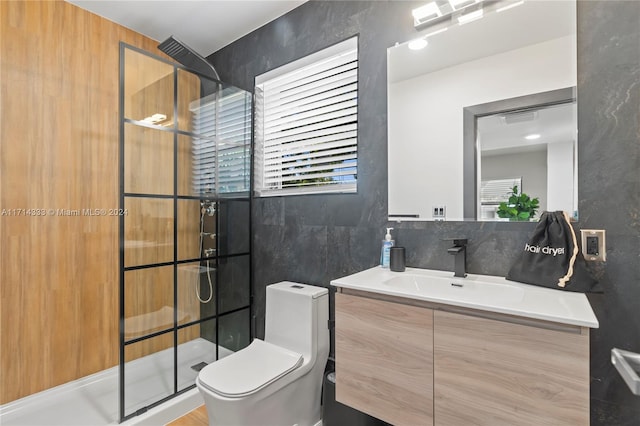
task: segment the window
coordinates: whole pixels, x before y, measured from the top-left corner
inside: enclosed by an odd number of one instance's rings
[[[333,192],[355,192],[357,187],[357,98],[358,73],[357,38],[353,38],[256,77],[255,146],[255,188],[258,195],[263,196]]]
[[[481,181],[480,197],[480,209],[481,207],[480,216],[481,219],[493,219],[497,218],[497,210],[501,202],[507,202],[511,194],[513,187],[516,186],[521,190],[522,186],[522,177],[517,177],[515,178],[484,180]]]
[[[219,88],[212,94],[191,103],[190,108],[192,115],[193,140],[192,151],[193,187],[194,194],[203,195],[215,195],[246,192],[249,190],[250,150],[250,126],[251,100],[247,93],[236,88],[230,86]]]

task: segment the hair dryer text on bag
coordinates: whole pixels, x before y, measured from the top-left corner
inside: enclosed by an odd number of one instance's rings
[[[548,246],[543,247],[537,246],[532,246],[527,243],[526,242],[524,250],[529,252],[538,254],[539,253],[546,255],[551,255],[555,257],[557,255],[565,255],[565,247],[561,247],[555,248]]]

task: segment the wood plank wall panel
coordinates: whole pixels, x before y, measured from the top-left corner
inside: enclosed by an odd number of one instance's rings
[[[196,75],[188,71],[183,70],[179,70],[177,77],[177,94],[178,100],[177,104],[178,120],[178,129],[192,132],[191,107],[192,102],[200,100],[202,96],[200,78]],[[185,183],[190,183],[190,176],[189,176]]]
[[[201,217],[200,202],[197,200],[188,200],[180,199],[178,202],[178,242],[178,260],[185,260],[198,258],[200,255],[200,228],[199,228]],[[205,216],[205,223],[204,232],[209,232],[216,233],[215,226],[211,226],[207,220],[208,216]],[[210,236],[205,236],[206,240],[210,240]],[[208,245],[202,244],[206,247]]]
[[[200,221],[201,217],[200,204],[199,200],[178,200],[178,207],[177,228],[178,260],[198,258],[200,254]],[[185,320],[178,322],[182,324],[200,318],[201,314],[199,301],[195,291],[203,278],[203,274],[194,274],[193,268],[198,265],[191,263],[178,268],[178,298],[177,302],[178,310],[185,314]],[[182,130],[192,131],[191,114],[189,107],[191,102],[201,97],[201,85],[199,77],[187,71],[178,71],[177,81],[178,85],[177,98],[178,128]],[[194,195],[192,189],[192,151],[191,136],[178,135],[177,144],[177,195]],[[200,325],[196,325],[182,329],[178,334],[178,342],[182,343],[200,337]],[[206,226],[205,232],[216,232],[216,230]],[[208,304],[215,304],[215,297]],[[215,271],[212,277],[215,281]],[[207,297],[208,292],[202,295]]]
[[[127,271],[125,275],[125,338],[128,340],[171,328],[173,324],[173,266],[156,267]],[[200,276],[197,270],[199,263],[182,264],[178,269],[178,291],[177,296],[178,324],[184,324],[200,319],[200,304],[194,291]],[[130,361],[173,346],[173,333],[168,333],[157,337],[141,341],[126,348],[126,360]],[[200,337],[200,326],[196,324],[181,330],[178,335],[178,344]]]
[[[178,243],[178,260],[199,258],[199,223],[200,217],[199,200],[178,200],[178,239],[173,241],[174,214],[174,199],[126,197],[125,204],[129,212],[125,220],[125,266],[145,265],[173,261],[174,244]],[[174,133],[128,124],[125,130],[125,193],[174,195]],[[174,126],[174,80],[173,67],[134,51],[128,49],[125,53],[125,117],[137,120],[159,113],[167,115],[167,120],[159,124]],[[141,330],[135,338],[172,327],[173,317],[173,267],[159,267],[128,274],[131,278],[126,280],[125,303],[127,320]],[[200,305],[195,292],[200,276],[178,268],[178,319],[180,325],[200,318]],[[178,119],[182,130],[191,130],[191,114],[188,107],[191,101],[200,97],[200,80],[187,71],[178,73]],[[167,334],[126,347],[126,360],[132,360],[173,346],[173,334]],[[191,186],[191,142],[187,136],[178,136],[178,168],[187,172],[178,175],[177,189]],[[179,333],[179,343],[199,337],[201,328],[197,325],[185,329]],[[170,273],[157,272],[170,268]]]
[[[174,235],[173,200],[164,198],[130,197],[126,197],[124,205],[127,212],[124,229],[125,233],[125,266],[139,266],[173,261],[174,241]]]
[[[167,118],[163,125],[173,123],[174,90],[173,77],[173,66],[133,50],[126,49],[125,54],[124,111],[125,118],[140,120],[157,113],[165,114]]]
[[[174,135],[170,132],[128,124],[125,129],[125,192],[164,195],[172,195],[174,191],[173,158]],[[160,113],[167,115],[167,121],[162,123],[171,126],[173,122],[174,94],[173,67],[132,50],[125,50],[125,56],[125,117],[138,120]],[[148,75],[152,77],[146,82],[142,76]],[[164,76],[157,80],[153,80],[158,74]],[[126,83],[133,79],[137,84]]]
[[[171,195],[173,191],[174,180],[173,169],[173,157],[174,137],[172,133],[127,123],[125,127],[125,150],[124,154],[125,192],[129,193],[163,195]]]
[[[178,128],[181,130],[192,131],[190,106],[191,102],[200,98],[201,94],[201,86],[199,78],[195,75],[186,71],[179,71],[177,80],[178,84]],[[184,135],[178,135],[178,155],[177,164],[178,186],[177,190],[179,195],[200,195],[193,191],[192,170],[192,137]]]
[[[0,6],[0,71],[1,75],[0,178],[0,209],[37,208],[51,209],[114,208],[118,206],[118,100],[119,40],[157,53],[156,42],[63,1],[1,1]],[[0,216],[0,316],[2,332],[0,338],[0,403],[4,403],[116,365],[118,360],[118,218],[114,216],[33,216]]]
[[[173,266],[156,267],[127,271],[125,273],[125,338],[129,340],[148,335],[155,332],[170,329],[173,325],[173,307],[174,303],[173,290]]]

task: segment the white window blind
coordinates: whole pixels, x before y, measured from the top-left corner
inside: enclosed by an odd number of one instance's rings
[[[244,192],[249,191],[250,177],[251,98],[249,93],[231,87],[222,89],[191,104],[190,109],[192,113],[192,132],[196,135],[192,139],[192,154],[193,192],[198,195],[211,195]]]
[[[521,190],[522,177],[517,178],[497,179],[481,181],[480,198],[480,220],[484,219],[493,220],[497,218],[497,212],[500,202],[507,202],[511,194],[513,187],[516,186]]]
[[[514,186],[518,187],[519,193],[521,190],[522,177],[516,178],[501,179],[487,180],[483,180],[481,183],[480,199],[482,205],[498,205],[499,203],[508,201]]]
[[[357,111],[358,69],[357,38],[353,38],[256,78],[255,145],[255,187],[258,194],[262,196],[327,192],[355,192],[357,183]]]

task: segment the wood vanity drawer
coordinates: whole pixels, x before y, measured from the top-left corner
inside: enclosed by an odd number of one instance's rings
[[[434,361],[435,417],[437,425],[515,425],[524,426],[555,425],[589,425],[589,329],[577,327],[574,331],[557,330],[441,311],[435,311],[434,316]]]
[[[336,400],[387,422],[397,425],[433,425],[433,310],[425,308],[338,293],[335,297],[336,337]]]

